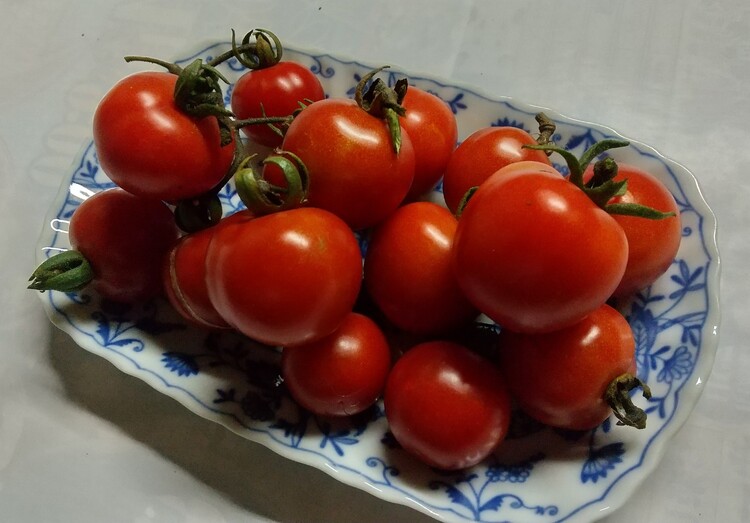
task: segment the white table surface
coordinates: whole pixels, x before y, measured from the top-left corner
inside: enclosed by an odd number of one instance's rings
[[[257,26],[272,29],[290,44],[351,56],[366,62],[386,63],[475,86],[489,93],[510,96],[585,120],[606,124],[682,163],[695,174],[718,219],[722,271],[720,344],[712,375],[691,417],[673,440],[657,470],[642,484],[627,506],[605,518],[606,523],[750,522],[750,413],[749,280],[743,260],[749,259],[750,176],[750,4],[745,0],[616,1],[366,0],[175,2],[164,0],[0,0],[0,191],[0,264],[4,276],[0,307],[0,521],[18,523],[66,522],[87,523],[301,521],[428,522],[425,516],[337,483],[325,473],[288,461],[201,418],[77,346],[48,322],[37,296],[25,288],[42,219],[76,153],[90,135],[94,107],[110,85],[135,69],[120,58],[134,52],[173,58],[207,40],[226,39],[232,26],[240,33]]]

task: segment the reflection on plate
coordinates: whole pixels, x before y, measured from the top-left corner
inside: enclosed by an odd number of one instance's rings
[[[604,511],[618,508],[657,464],[667,443],[689,415],[711,370],[717,344],[719,263],[715,237],[715,218],[703,199],[691,173],[641,143],[610,153],[617,160],[638,165],[657,175],[674,194],[682,213],[683,236],[680,251],[669,272],[624,309],[635,334],[640,375],[652,387],[652,399],[635,399],[649,414],[648,428],[642,431],[620,427],[609,420],[594,430],[583,433],[568,433],[538,428],[506,442],[499,451],[477,467],[457,473],[440,473],[413,460],[394,444],[380,406],[351,422],[332,423],[301,412],[277,387],[277,352],[230,333],[209,333],[184,324],[163,300],[132,307],[103,302],[93,295],[49,292],[40,295],[53,322],[85,349],[104,357],[123,371],[140,378],[199,415],[220,423],[246,438],[265,445],[282,456],[321,469],[346,484],[353,485],[383,499],[406,505],[444,521],[526,522],[587,521],[604,516]],[[458,120],[460,138],[486,125],[513,125],[532,131],[536,128],[534,115],[542,109],[508,99],[487,97],[470,88],[409,76],[410,83],[439,95],[450,105]],[[86,145],[63,184],[39,241],[39,261],[59,250],[69,248],[65,225],[84,197],[112,185],[100,169],[92,142]],[[361,76],[373,68],[359,63],[289,49],[284,58],[303,62],[319,75],[329,96],[350,96]],[[556,143],[579,153],[599,139],[620,137],[612,129],[578,121],[544,110],[557,124]],[[181,61],[185,63],[198,56],[206,60],[230,48],[227,43],[216,43]],[[227,211],[241,205],[230,185],[220,195]],[[232,60],[220,68],[233,82],[244,70]],[[391,70],[384,74],[390,83],[405,75]]]

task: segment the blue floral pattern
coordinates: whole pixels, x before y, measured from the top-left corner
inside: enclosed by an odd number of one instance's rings
[[[636,340],[639,375],[652,388],[651,400],[642,400],[650,418],[647,430],[624,438],[622,430],[609,420],[590,432],[575,433],[536,428],[507,443],[515,451],[498,453],[472,469],[451,475],[422,466],[402,451],[388,431],[381,403],[355,420],[336,422],[318,419],[297,406],[286,393],[279,372],[279,350],[254,343],[232,332],[207,332],[186,324],[161,299],[138,307],[117,306],[86,294],[47,293],[42,296],[51,316],[86,349],[108,358],[201,414],[271,448],[288,458],[315,464],[324,471],[334,469],[349,484],[378,486],[378,496],[401,503],[411,500],[435,518],[454,521],[523,522],[577,521],[595,518],[600,507],[620,505],[624,500],[616,486],[626,476],[644,477],[643,463],[652,459],[657,443],[669,437],[696,399],[689,388],[708,373],[715,348],[717,260],[712,216],[688,172],[645,146],[635,145],[612,153],[617,160],[646,165],[668,185],[680,207],[683,224],[683,244],[671,270],[656,283],[619,307],[627,316]],[[434,93],[447,102],[458,119],[461,139],[481,126],[510,125],[533,131],[535,110],[515,102],[492,100],[472,91],[425,78],[408,77],[411,84]],[[99,165],[92,142],[88,143],[66,181],[48,221],[66,222],[85,196],[112,186]],[[286,49],[285,57],[305,63],[321,78],[328,96],[350,96],[357,82],[374,67]],[[614,131],[548,113],[558,125],[555,141],[578,153],[599,139],[616,136]],[[41,257],[69,246],[63,227],[53,227],[43,233]],[[218,194],[227,214],[243,208],[231,183]],[[202,50],[179,63],[216,55],[230,47],[224,42]],[[241,65],[231,60],[221,71],[234,82],[244,71]],[[542,487],[552,476],[566,483],[564,494]],[[382,73],[391,84],[405,75],[393,68]],[[362,251],[367,247],[367,235],[359,236]],[[231,86],[224,93],[229,104]],[[439,185],[434,199],[442,198]]]

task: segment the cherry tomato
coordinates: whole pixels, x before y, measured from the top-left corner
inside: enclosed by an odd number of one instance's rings
[[[352,312],[335,332],[320,340],[308,344],[284,348],[282,352],[282,375],[286,386],[294,399],[307,410],[322,416],[349,416],[363,411],[375,403],[383,390],[390,367],[390,349],[385,337],[377,325],[366,316]]]
[[[673,212],[674,216],[655,220],[623,215],[612,215],[625,232],[629,249],[627,265],[622,280],[614,292],[614,296],[625,297],[647,287],[668,270],[678,251],[682,233],[679,215],[679,209],[674,198],[666,187],[654,176],[634,166],[618,163],[618,173],[614,180],[628,179],[627,194],[612,199],[609,203],[637,203],[666,213]]]
[[[612,412],[605,398],[606,389],[614,379],[624,374],[636,372],[635,345],[633,334],[625,318],[618,311],[604,304],[578,323],[555,332],[540,334],[521,334],[503,330],[500,334],[499,364],[512,395],[529,416],[549,426],[574,430],[588,430],[602,423]]]
[[[272,66],[249,71],[243,74],[235,84],[232,92],[231,101],[232,110],[238,119],[259,118],[265,116],[288,116],[301,107],[300,102],[305,104],[323,99],[325,95],[322,85],[313,72],[301,64],[290,61],[282,61]],[[282,136],[265,125],[252,125],[241,128],[243,132],[252,140],[264,146],[277,147],[282,144]]]
[[[506,436],[510,419],[510,399],[500,371],[495,365],[461,345],[440,340],[417,345],[409,350],[395,363],[387,380],[384,396],[385,412],[392,434],[403,448],[430,466],[448,470],[462,469],[478,463],[492,452]]]
[[[183,236],[170,251],[163,268],[163,282],[167,297],[172,305],[185,319],[203,327],[214,328],[230,328],[227,323],[216,310],[209,298],[207,285],[205,260],[210,242],[215,233],[219,228],[235,221],[250,219],[250,215],[245,210],[222,219],[219,223],[214,226]]]
[[[526,332],[539,332],[556,330],[575,323],[600,306],[610,297],[622,278],[627,260],[628,248],[625,233],[614,218],[598,207],[579,189],[551,167],[537,162],[513,164],[496,172],[482,184],[469,201],[460,217],[453,248],[454,268],[459,284],[467,297],[479,310],[507,329]]]
[[[415,159],[415,170],[414,179],[408,195],[411,200],[431,190],[438,182],[442,176],[456,146],[458,133],[456,119],[448,104],[437,96],[433,94],[410,85],[402,102],[406,115],[400,118],[401,128],[406,130],[414,147]]]
[[[240,218],[218,229],[211,240],[206,257],[206,280],[210,301],[225,321],[252,339],[271,345],[288,346],[311,342],[331,334],[351,311],[360,289],[362,276],[362,259],[356,238],[344,222],[329,212],[315,208],[300,208],[255,218],[250,217]]]
[[[457,226],[457,220],[447,209],[431,202],[415,202],[401,207],[375,229],[368,244],[364,270],[364,284],[370,296],[386,317],[395,325],[405,331],[421,334],[435,334],[449,331],[467,323],[479,313],[464,296],[457,282],[451,266],[451,247]]]
[[[132,303],[144,301],[162,293],[161,270],[168,252],[178,238],[178,230],[169,208],[160,201],[138,197],[118,188],[114,188],[96,193],[81,203],[72,216],[69,227],[69,238],[72,248],[82,254],[94,269],[94,278],[91,282],[92,288],[104,297],[114,301]]]
[[[415,164],[414,151],[408,133],[402,131],[402,143],[398,155],[394,150],[385,121],[369,114],[358,106],[355,101],[347,99],[327,99],[311,104],[296,117],[286,132],[282,148],[297,155],[307,167],[310,179],[308,201],[309,206],[325,209],[339,216],[353,229],[367,228],[383,220],[400,205],[410,188],[414,175]],[[267,171],[278,168],[272,165],[266,167],[266,179],[273,180],[273,175]]]
[[[144,72],[131,75],[118,82],[101,100],[94,117],[94,140],[99,162],[103,170],[115,184],[136,195],[169,201],[175,201],[200,195],[217,185],[229,170],[235,150],[235,140],[222,148],[220,141],[219,127],[215,117],[196,118],[181,111],[174,102],[173,94],[177,75],[165,72]]]
[[[521,161],[534,161],[552,165],[544,151],[523,148],[524,145],[536,145],[536,141],[529,133],[522,129],[510,126],[480,128],[460,143],[452,155],[444,175],[443,188],[446,204],[452,212],[457,213],[459,204],[468,190],[479,185],[496,171],[510,164]]]

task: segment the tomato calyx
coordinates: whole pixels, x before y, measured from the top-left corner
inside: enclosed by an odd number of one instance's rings
[[[307,197],[308,185],[308,171],[301,159],[291,152],[279,150],[262,160],[261,165],[274,164],[280,168],[285,181],[284,187],[275,185],[265,180],[261,174],[262,170],[251,164],[256,155],[249,156],[242,161],[234,175],[234,181],[239,197],[252,214],[258,216],[295,208],[301,206]]]
[[[264,29],[256,28],[247,33],[243,38],[240,46],[237,45],[236,40],[235,31],[232,29],[232,56],[238,60],[243,66],[251,70],[261,69],[271,67],[280,62],[283,54],[283,47],[279,38],[272,32]],[[255,44],[251,43],[251,38],[255,36]]]
[[[27,288],[40,291],[53,290],[64,292],[75,292],[81,290],[94,278],[94,272],[89,262],[79,251],[69,250],[57,254],[49,258],[37,267],[29,279],[30,283]]]
[[[609,385],[605,393],[605,399],[618,419],[617,425],[624,425],[642,429],[646,427],[647,414],[640,408],[635,405],[631,399],[630,392],[637,388],[641,388],[643,397],[647,399],[651,399],[651,392],[649,386],[632,374],[622,374],[613,380]]]
[[[582,190],[593,203],[610,214],[629,215],[649,219],[662,219],[673,216],[674,212],[663,212],[644,205],[629,203],[609,203],[612,199],[627,194],[627,179],[615,180],[617,173],[617,165],[614,159],[607,157],[597,161],[593,166],[594,174],[588,182],[584,181],[584,173],[588,167],[598,156],[611,149],[629,146],[630,142],[624,140],[610,139],[604,139],[592,145],[578,158],[569,151],[551,144],[525,145],[525,148],[554,152],[560,154],[566,162],[570,172],[568,180]]]
[[[388,87],[382,79],[378,78],[373,81],[374,76],[390,66],[383,66],[369,72],[362,77],[355,90],[355,100],[360,107],[371,115],[385,120],[388,126],[392,145],[396,155],[400,151],[402,139],[399,117],[405,116],[406,111],[402,104],[408,88],[408,82],[406,78],[399,79],[392,87]]]

